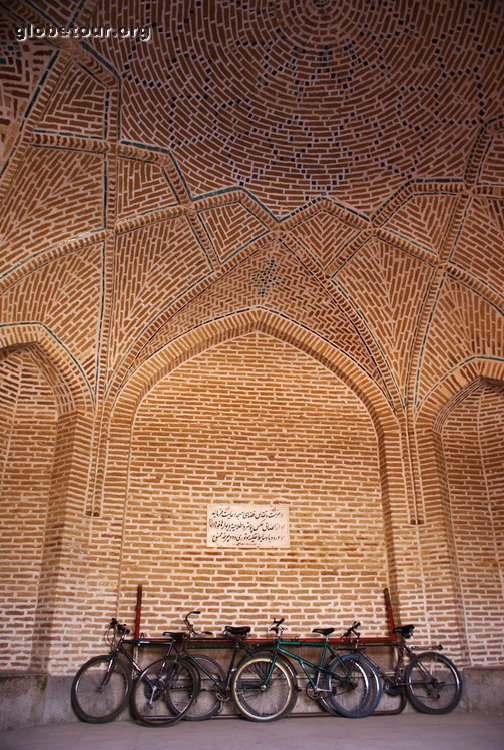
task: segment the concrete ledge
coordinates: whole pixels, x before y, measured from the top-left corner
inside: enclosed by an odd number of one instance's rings
[[[0,674],[0,729],[9,729],[57,723],[66,723],[77,720],[72,710],[70,700],[70,689],[73,677],[63,677],[37,673],[27,673],[19,674],[11,673],[9,674]]]
[[[463,670],[464,690],[464,703],[466,710],[473,711],[478,711],[500,715],[504,715],[504,667],[480,668],[482,667],[468,667]]]
[[[0,730],[51,724],[63,724],[77,721],[70,704],[70,689],[73,676],[54,676],[37,673],[0,674]],[[504,667],[486,668],[471,667],[463,669],[464,691],[459,711],[483,712],[504,716]],[[296,712],[316,713],[320,711],[318,705],[308,700],[303,690],[299,695]],[[386,697],[380,708],[394,708],[394,700]],[[118,719],[129,719],[129,713],[126,709]],[[414,711],[408,703],[405,711]]]

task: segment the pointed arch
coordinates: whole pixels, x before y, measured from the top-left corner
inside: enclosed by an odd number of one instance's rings
[[[18,347],[30,348],[33,356],[53,388],[60,415],[76,411],[89,412],[93,411],[94,399],[90,386],[79,364],[69,351],[47,326],[35,322],[0,326],[0,356],[5,356],[10,351]]]
[[[397,588],[393,522],[396,515],[401,513],[406,493],[400,459],[401,447],[401,432],[400,421],[392,409],[385,395],[367,373],[346,355],[316,334],[282,315],[261,309],[252,309],[230,314],[189,330],[152,354],[132,374],[114,403],[110,405],[105,453],[103,457],[103,479],[94,499],[93,515],[100,516],[103,497],[107,497],[107,513],[123,519],[128,502],[130,454],[136,414],[145,397],[167,375],[188,360],[210,348],[250,333],[260,332],[284,342],[305,353],[328,369],[352,391],[366,409],[375,431],[377,442],[377,461],[379,468],[380,494],[384,525],[389,585],[394,592]]]
[[[160,379],[183,362],[211,346],[254,331],[261,331],[295,346],[308,354],[332,371],[351,388],[366,406],[376,427],[394,416],[385,395],[361,367],[348,356],[315,333],[283,315],[262,309],[251,309],[230,314],[200,325],[181,335],[153,354],[134,371],[118,396],[112,408],[114,413],[131,412]]]

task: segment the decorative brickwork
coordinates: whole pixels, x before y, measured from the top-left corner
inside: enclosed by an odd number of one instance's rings
[[[313,625],[343,626],[358,617],[366,634],[385,635],[382,588],[389,585],[399,619],[416,622],[421,640],[440,641],[461,663],[495,665],[504,659],[504,518],[502,490],[502,441],[504,362],[504,5],[498,0],[410,3],[315,0],[55,2],[13,0],[2,11],[0,134],[3,146],[0,168],[1,231],[0,298],[0,487],[4,517],[0,569],[7,591],[0,626],[13,669],[69,674],[91,649],[81,635],[97,634],[112,614],[132,622],[137,583],[145,585],[143,629],[155,636],[193,606],[204,610],[209,628],[241,619],[260,635],[273,615],[286,616],[292,630],[305,634]],[[221,502],[285,502],[290,508],[292,544],[288,550],[210,550],[205,547],[206,505]],[[109,27],[110,35],[40,36],[16,41],[16,27]],[[478,639],[490,619],[493,633],[482,652]]]

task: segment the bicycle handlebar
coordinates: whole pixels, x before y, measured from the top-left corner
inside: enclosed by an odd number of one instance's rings
[[[357,627],[358,629],[361,625],[360,621],[355,621],[352,626],[345,631],[342,637],[342,638],[347,639],[349,639],[353,633],[358,639],[360,636],[360,632],[358,632]]]
[[[127,625],[119,623],[116,618],[112,618],[109,625],[109,629],[113,629],[117,631],[119,633],[123,635],[127,635],[131,632],[130,631],[126,626]]]
[[[279,633],[280,635],[283,630],[281,626],[282,624],[285,620],[285,618],[282,618],[278,620],[273,620],[273,624],[269,629],[268,633],[269,632],[273,631],[277,633],[277,636]]]
[[[190,622],[189,617],[192,615],[198,615],[202,613],[198,610],[189,612],[185,615],[183,619],[190,636],[196,638],[204,636],[213,636],[213,633],[208,631],[202,631],[198,632],[194,630],[194,625]]]

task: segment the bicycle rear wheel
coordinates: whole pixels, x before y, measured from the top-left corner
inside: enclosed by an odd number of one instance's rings
[[[373,713],[379,703],[382,692],[382,686],[378,671],[372,662],[361,654],[343,654],[332,659],[328,667],[330,673],[324,682],[324,687],[328,692],[319,699],[322,706],[331,713],[341,715],[348,718],[362,718]]]
[[[200,654],[191,654],[189,658],[195,665],[199,672],[200,686],[199,690],[194,701],[182,718],[187,721],[200,721],[210,718],[219,712],[222,706],[222,702],[219,696],[226,679],[224,671],[218,662],[210,657]]]
[[[408,666],[405,676],[407,693],[412,704],[418,711],[431,714],[441,714],[451,712],[458,704],[462,694],[462,678],[456,666],[446,656],[434,651],[421,653],[415,656]]]
[[[187,712],[195,699],[199,688],[199,679],[197,671],[184,659],[173,657],[167,657],[154,662],[143,671],[134,685],[131,696],[131,710],[135,719],[147,726],[166,726],[174,724],[181,720]]]
[[[255,721],[269,721],[278,720],[292,711],[297,699],[297,693],[290,666],[278,659],[272,667],[272,657],[265,654],[253,656],[241,662],[235,673],[231,687],[232,695],[236,708],[245,718]]]
[[[74,711],[81,720],[91,723],[106,723],[117,717],[127,704],[132,684],[131,676],[128,669],[115,654],[95,656],[81,666],[75,676],[71,688],[71,704]]]

